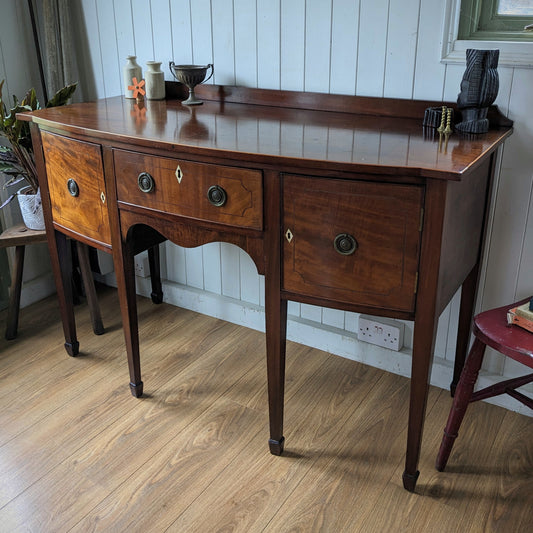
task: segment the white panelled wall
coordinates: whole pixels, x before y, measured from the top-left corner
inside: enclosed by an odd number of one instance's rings
[[[442,64],[441,55],[445,10],[443,0],[80,0],[75,3],[81,82],[84,99],[120,95],[124,90],[121,73],[126,56],[134,53],[143,69],[148,60],[161,61],[169,80],[168,62],[205,64],[214,63],[215,71],[212,81],[217,84],[237,84],[252,87],[405,98],[456,100],[465,65]],[[533,294],[533,126],[530,116],[533,105],[533,70],[500,66],[500,92],[496,103],[515,123],[515,132],[500,154],[501,171],[497,175],[477,311]],[[163,251],[164,291],[168,302],[259,329],[264,329],[263,301],[264,281],[247,255],[232,245],[216,243],[195,249],[184,249],[167,242]],[[288,338],[407,376],[410,372],[412,323],[406,322],[406,347],[398,353],[356,341],[357,314],[290,302]],[[432,383],[447,389],[451,380],[459,298],[458,293],[440,318]],[[522,369],[494,353],[488,354],[481,385],[489,383],[501,375],[513,376]],[[516,401],[499,397],[493,402],[521,411]],[[148,279],[138,278],[139,293],[149,294]],[[272,142],[283,148],[279,131],[272,131]],[[248,132],[236,131],[244,139]]]

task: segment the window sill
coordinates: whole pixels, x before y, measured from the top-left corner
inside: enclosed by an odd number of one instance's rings
[[[470,48],[487,50],[490,49],[499,49],[500,53],[498,65],[504,67],[533,68],[533,43],[498,41],[460,40],[455,40],[447,44],[443,49],[441,61],[444,63],[457,64],[466,64],[466,50]]]

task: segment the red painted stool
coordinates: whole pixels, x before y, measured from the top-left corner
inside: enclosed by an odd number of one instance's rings
[[[515,389],[533,381],[533,374],[504,381],[474,393],[473,391],[483,359],[486,346],[489,346],[500,353],[533,369],[533,333],[515,325],[507,326],[507,311],[530,300],[527,299],[517,303],[486,311],[479,314],[474,318],[473,332],[475,339],[461,374],[455,393],[453,403],[444,432],[436,463],[437,470],[443,471],[446,465],[459,429],[469,403],[507,393],[533,410],[533,400],[522,394]]]

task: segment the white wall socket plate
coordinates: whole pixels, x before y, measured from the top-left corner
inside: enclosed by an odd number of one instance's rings
[[[135,256],[134,261],[134,265],[135,275],[139,277],[147,278],[150,274],[149,263],[148,257],[146,252],[143,252]]]
[[[359,340],[397,351],[399,351],[403,346],[404,331],[405,325],[401,322],[384,318],[378,318],[367,315],[360,315],[358,324],[357,337]]]

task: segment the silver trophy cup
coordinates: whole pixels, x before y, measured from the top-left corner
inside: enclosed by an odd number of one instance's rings
[[[184,84],[189,88],[189,98],[181,103],[185,105],[198,105],[203,103],[202,101],[196,98],[194,91],[195,86],[209,80],[212,76],[214,71],[213,68],[213,64],[208,64],[207,66],[191,65],[176,65],[172,60],[169,64],[170,70],[175,79]],[[206,73],[209,68],[211,68],[211,73],[206,79]]]

